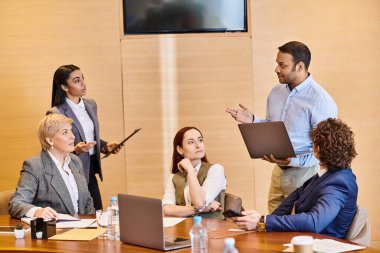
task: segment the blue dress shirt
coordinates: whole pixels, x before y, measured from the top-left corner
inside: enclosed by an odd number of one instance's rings
[[[307,79],[291,91],[289,84],[280,84],[274,87],[267,98],[267,106],[266,119],[262,120],[255,118],[254,123],[266,121],[283,121],[287,130],[297,157],[292,158],[288,166],[297,167],[310,167],[320,162],[314,157],[312,148],[311,131],[320,122],[329,118],[337,118],[337,108],[336,104],[330,95],[317,83],[313,79],[311,73]]]

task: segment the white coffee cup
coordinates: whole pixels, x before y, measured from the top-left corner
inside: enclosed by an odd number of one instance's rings
[[[314,240],[312,236],[297,236],[292,238],[291,242],[293,245],[294,253],[313,253],[313,248]]]

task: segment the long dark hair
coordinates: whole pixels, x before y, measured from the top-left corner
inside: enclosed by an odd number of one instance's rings
[[[183,139],[185,133],[190,130],[193,129],[197,130],[201,135],[203,139],[203,136],[200,130],[195,127],[185,127],[181,129],[176,133],[176,134],[173,141],[173,147],[172,164],[172,168],[171,170],[173,174],[177,173],[179,170],[177,166],[177,165],[184,157],[178,153],[177,149],[177,145],[178,146],[182,147]],[[208,163],[208,158],[207,160],[206,154],[201,160]]]
[[[67,85],[67,80],[68,80],[71,73],[77,70],[80,70],[80,68],[76,66],[71,64],[72,65],[65,65],[61,66],[55,71],[53,79],[52,92],[52,100],[51,105],[52,107],[60,105],[64,103],[65,101],[66,93],[63,89],[62,91],[61,85]]]

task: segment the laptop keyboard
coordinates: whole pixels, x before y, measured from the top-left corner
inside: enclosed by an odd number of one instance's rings
[[[178,246],[190,246],[190,240],[185,238],[176,237],[176,238],[173,239],[175,240],[165,241],[165,248],[172,248]]]
[[[173,247],[178,245],[182,245],[178,243],[176,243],[165,241],[165,247],[170,247],[168,248]]]

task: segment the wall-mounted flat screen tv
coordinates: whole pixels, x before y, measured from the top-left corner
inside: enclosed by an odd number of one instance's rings
[[[216,32],[247,32],[247,0],[123,0],[123,10],[124,34],[128,35],[133,34],[152,34],[175,33],[193,33]]]

